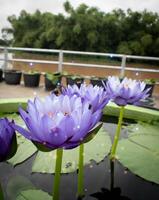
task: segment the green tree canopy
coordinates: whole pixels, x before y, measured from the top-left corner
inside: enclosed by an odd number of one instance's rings
[[[76,9],[66,0],[64,7],[66,14],[55,14],[47,12],[41,13],[38,9],[35,13],[31,14],[24,10],[23,9],[18,17],[14,15],[8,17],[8,20],[13,28],[4,30],[9,34],[13,33],[13,38],[12,45],[20,47],[45,48],[52,48],[84,51],[107,52],[142,55],[155,56],[159,56],[159,16],[157,13],[149,12],[145,10],[141,12],[133,11],[129,9],[126,12],[120,9],[105,13],[94,7],[90,7],[85,4],[79,5]]]

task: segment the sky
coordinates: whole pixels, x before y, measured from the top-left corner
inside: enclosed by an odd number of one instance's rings
[[[0,30],[4,27],[6,27],[10,25],[7,21],[7,17],[14,14],[19,16],[20,11],[24,9],[28,12],[34,13],[33,12],[37,9],[38,9],[42,12],[49,11],[47,12],[52,12],[56,14],[60,12],[64,12],[63,5],[64,1],[66,0],[0,0],[1,11],[0,12]],[[69,1],[73,7],[77,7],[79,4],[84,3],[88,5],[89,6],[94,6],[98,8],[102,11],[108,12],[114,9],[119,8],[126,10],[130,8],[134,11],[141,11],[145,9],[150,10],[148,11],[158,12],[159,14],[159,0],[143,0],[145,1],[139,0],[89,0],[69,0]]]

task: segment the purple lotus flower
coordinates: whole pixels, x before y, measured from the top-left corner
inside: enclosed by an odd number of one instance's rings
[[[12,127],[13,123],[14,122],[9,122],[7,118],[0,118],[0,162],[4,161],[10,158],[16,153],[17,147],[15,131]]]
[[[80,88],[76,85],[70,86],[69,84],[68,87],[63,89],[62,92],[64,94],[66,94],[70,96],[74,95],[78,96],[82,98],[82,101],[88,101],[92,107],[92,108],[94,112],[98,110],[99,109],[103,109],[108,102],[109,101],[109,97],[104,90],[104,87],[94,86],[94,88],[92,84],[87,85],[85,84],[81,84]]]
[[[81,98],[76,96],[69,97],[68,95],[63,95],[57,96],[52,94],[51,96],[47,96],[44,101],[42,101],[36,97],[33,103],[30,99],[28,102],[27,113],[21,108],[19,109],[20,115],[24,121],[28,129],[27,130],[17,125],[13,127],[25,137],[30,140],[39,147],[46,147],[50,150],[61,148],[70,149],[76,147],[82,143],[92,134],[92,130],[99,121],[101,117],[101,109],[94,112],[89,108],[89,102],[82,102]]]
[[[149,95],[146,93],[150,90],[148,89],[145,90],[145,83],[140,81],[132,80],[133,79],[124,78],[121,82],[120,79],[118,77],[112,76],[113,77],[108,77],[108,80],[106,84],[104,84],[107,94],[111,96],[112,101],[114,101],[117,105],[124,106],[128,104],[134,104],[134,105],[138,104],[141,99],[145,99]]]

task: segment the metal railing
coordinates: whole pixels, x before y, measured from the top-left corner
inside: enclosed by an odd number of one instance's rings
[[[120,76],[123,77],[125,73],[126,70],[131,71],[135,71],[150,72],[159,73],[159,69],[151,69],[143,68],[127,67],[126,65],[127,59],[149,60],[158,61],[159,61],[159,58],[157,57],[138,56],[130,55],[119,54],[105,53],[90,52],[74,51],[62,50],[52,49],[48,49],[28,48],[8,47],[0,47],[0,50],[3,51],[4,55],[4,58],[0,58],[0,60],[2,60],[4,61],[3,68],[4,70],[8,68],[7,67],[8,62],[12,61],[29,63],[33,63],[52,64],[57,64],[58,66],[58,70],[59,72],[63,71],[63,68],[65,65],[72,66],[91,67],[109,69],[116,69],[120,70]],[[99,64],[78,63],[72,62],[64,62],[64,55],[67,54],[84,55],[93,56],[110,57],[110,58],[114,57],[115,58],[121,58],[121,66],[115,66]],[[10,51],[17,51],[34,52],[53,53],[57,53],[58,55],[58,61],[41,60],[27,59],[23,59],[11,58],[13,59],[8,58],[8,52]]]

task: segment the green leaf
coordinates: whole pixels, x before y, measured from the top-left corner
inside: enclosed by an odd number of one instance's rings
[[[17,149],[17,142],[16,133],[13,137],[11,145],[11,148],[9,154],[7,158],[8,159],[12,158],[16,153]]]
[[[21,191],[17,198],[15,199],[18,200],[52,200],[52,197],[47,193],[41,190],[24,190],[26,191]]]
[[[37,142],[32,141],[34,142],[33,143],[37,148],[38,150],[44,152],[49,152],[53,150]]]
[[[18,139],[18,145],[19,143],[18,148],[16,154],[9,160],[7,161],[10,163],[14,165],[15,165],[19,164],[23,162],[34,154],[37,150],[37,148],[28,140],[21,136],[19,136]]]
[[[156,110],[140,107],[139,106],[127,105],[124,110],[124,118],[131,119],[138,121],[143,121],[148,122],[155,121],[159,120],[159,112]],[[112,102],[108,102],[110,103],[104,108],[103,113],[104,116],[114,116],[118,117],[119,115],[120,109],[121,108]]]
[[[15,120],[13,121],[20,125],[25,126],[24,123],[24,122],[20,116],[21,115],[19,115],[15,113],[11,114],[0,114],[0,117],[4,117],[3,118],[5,117],[9,119],[10,121],[13,120]]]
[[[94,127],[96,128],[93,128],[88,134],[88,138],[87,136],[83,143],[86,143],[93,139],[96,135],[102,126],[104,124],[102,123],[98,124]]]
[[[159,126],[153,125],[148,125],[143,124],[143,125],[140,124],[139,126],[140,128],[140,132],[138,128],[136,133],[134,129],[134,133],[132,133],[128,139],[124,139],[119,142],[117,150],[117,159],[126,167],[135,174],[149,181],[159,184],[159,172],[158,168],[159,164],[159,134],[157,128]],[[133,126],[137,128],[137,125]],[[142,130],[141,126],[143,126]]]
[[[8,182],[6,190],[7,194],[7,195],[9,198],[10,199],[15,200],[18,195],[19,195],[21,191],[32,189],[35,189],[35,187],[31,182],[30,180],[23,176],[16,175],[16,176],[11,177]]]
[[[52,83],[52,84],[56,85],[58,82],[59,81],[60,81],[61,76],[62,76],[60,72],[55,72],[57,73],[47,73],[46,75],[47,79],[51,81]]]
[[[19,107],[20,106],[25,109],[26,108],[28,99],[26,98],[18,98],[10,99],[6,98],[8,99],[0,99],[0,112],[3,113],[10,113],[17,112]]]
[[[139,122],[139,123],[134,125],[134,124],[131,125],[125,128],[127,129],[130,136],[134,135],[143,134],[159,135],[159,126],[157,123],[156,125],[144,123],[143,122]]]
[[[85,148],[84,155],[84,164],[86,165],[91,163],[91,160],[93,160],[97,163],[101,162],[109,152],[111,147],[111,142],[110,137],[109,137],[107,132],[102,128],[101,128],[98,133],[94,138],[94,139],[84,145],[84,150]],[[32,169],[33,172],[50,173],[54,173],[55,169],[56,154],[56,150],[48,153],[44,152],[38,152],[38,153],[35,160],[34,161]],[[74,148],[76,149],[68,150],[64,150],[63,155],[62,169],[62,173],[69,173],[74,171],[78,169],[78,154],[79,148]]]

